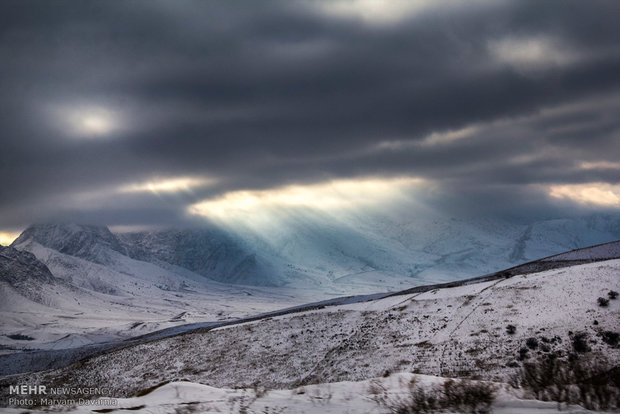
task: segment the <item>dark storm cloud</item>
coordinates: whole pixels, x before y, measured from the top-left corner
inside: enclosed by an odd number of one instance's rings
[[[0,168],[5,184],[0,191],[0,227],[22,226],[32,221],[81,216],[87,221],[102,221],[112,224],[176,222],[183,219],[184,208],[192,202],[237,188],[260,188],[332,178],[377,175],[415,175],[439,182],[455,199],[501,193],[506,205],[533,185],[594,182],[619,183],[618,171],[607,167],[581,168],[582,162],[616,162],[620,153],[620,122],[615,115],[620,107],[620,7],[616,1],[475,2],[449,7],[433,6],[392,21],[370,22],[354,16],[329,15],[312,1],[177,2],[5,1],[0,4],[0,90],[0,120],[3,126]],[[218,180],[216,185],[179,196],[117,195],[109,206],[94,205],[88,195],[159,177],[206,176]],[[118,115],[120,126],[106,135],[79,138],[56,110],[79,111],[86,107],[104,107]],[[431,134],[461,129],[476,124],[476,133],[462,139],[425,145],[421,143]],[[540,208],[548,201],[543,194],[529,192]],[[398,141],[397,147],[380,144]]]

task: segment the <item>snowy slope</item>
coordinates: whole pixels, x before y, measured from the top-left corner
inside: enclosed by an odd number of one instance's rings
[[[538,353],[560,352],[564,356],[571,352],[572,334],[584,331],[590,340],[591,353],[605,355],[612,367],[620,363],[620,348],[611,346],[600,339],[601,332],[617,330],[620,325],[620,302],[613,299],[608,307],[598,307],[597,300],[611,289],[620,290],[620,260],[611,260],[487,282],[386,298],[373,301],[318,309],[298,314],[285,315],[209,331],[200,331],[126,348],[95,357],[66,368],[20,376],[18,382],[54,384],[59,376],[65,382],[96,384],[110,389],[111,395],[121,397],[134,395],[141,390],[175,378],[180,378],[216,387],[251,387],[256,384],[271,388],[289,388],[310,384],[340,381],[359,381],[381,376],[385,372],[411,372],[440,376],[474,376],[489,380],[506,381],[512,370],[521,365],[520,352],[528,338],[534,337],[549,347],[528,352],[527,358],[533,358]],[[517,328],[515,334],[506,333],[509,323]]]
[[[254,388],[231,389],[227,388],[217,388],[201,384],[184,381],[174,381],[155,388],[143,396],[130,398],[113,399],[102,397],[87,405],[64,407],[63,412],[79,414],[89,414],[94,412],[113,412],[118,410],[147,414],[161,414],[189,412],[214,412],[236,414],[248,413],[331,414],[388,413],[389,411],[376,402],[378,396],[375,390],[388,390],[390,397],[395,400],[405,400],[410,392],[410,385],[415,384],[426,389],[443,384],[445,379],[431,376],[408,374],[397,374],[384,378],[376,378],[355,382],[342,382],[311,385],[282,390],[265,390]],[[495,401],[490,408],[495,414],[549,414],[558,413],[557,403],[525,399],[522,392],[505,388],[500,384],[492,384],[498,389]],[[574,405],[570,406],[564,405],[561,412],[575,414],[595,413]],[[4,412],[8,414],[22,414],[24,409],[7,408]],[[30,413],[45,412],[49,411],[29,410]]]

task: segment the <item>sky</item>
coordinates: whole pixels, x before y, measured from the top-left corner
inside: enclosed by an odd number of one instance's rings
[[[281,211],[306,211],[335,216],[349,210],[389,212],[409,202],[448,214],[513,216],[525,220],[602,212],[620,215],[620,24],[620,1],[390,0],[88,1],[3,0],[0,4],[0,177],[0,244],[33,222],[70,221],[105,224],[120,229],[187,225],[204,221],[229,223],[251,221],[267,211],[275,221]]]

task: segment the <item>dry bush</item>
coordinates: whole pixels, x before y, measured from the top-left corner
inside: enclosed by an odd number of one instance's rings
[[[495,387],[488,383],[465,380],[457,381],[449,380],[444,383],[443,390],[443,397],[440,401],[442,408],[456,409],[461,412],[476,413],[485,413],[489,412],[490,407],[494,400],[495,396]]]
[[[418,414],[449,410],[461,413],[473,413],[484,414],[490,412],[490,407],[495,397],[495,388],[492,384],[467,380],[455,380],[449,379],[440,386],[436,386],[426,389],[412,381],[409,385],[409,393],[404,397],[389,396],[384,390],[376,395],[374,399],[378,404],[384,407],[392,414]]]
[[[574,351],[578,353],[584,353],[592,351],[588,343],[588,334],[585,332],[577,332],[572,338],[572,346]]]
[[[592,410],[611,410],[620,408],[620,367],[610,367],[608,361],[602,357],[596,358],[575,357],[567,361],[553,356],[548,356],[525,364],[514,379],[513,384],[523,387],[531,391],[537,399],[545,401],[556,401],[560,403],[577,404]]]

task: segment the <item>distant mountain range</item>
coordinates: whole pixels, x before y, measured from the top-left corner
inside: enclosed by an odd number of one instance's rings
[[[212,280],[223,283],[256,286],[310,287],[324,292],[343,293],[365,293],[400,289],[405,285],[418,285],[461,279],[500,270],[517,264],[577,248],[620,239],[620,217],[598,215],[581,218],[551,220],[522,225],[495,219],[461,220],[456,219],[432,220],[412,219],[403,223],[392,222],[388,219],[362,220],[344,226],[299,222],[276,234],[253,235],[241,234],[215,227],[115,234],[103,226],[67,224],[42,224],[30,226],[11,245],[19,250],[31,252],[52,269],[52,274],[61,273],[67,275],[76,269],[60,269],[68,256],[81,259],[81,273],[94,272],[85,268],[95,264],[127,273],[127,260],[151,265],[169,272],[182,274],[197,282]],[[181,282],[173,276],[159,282],[175,290]],[[111,285],[108,294],[116,288]],[[93,280],[91,273],[85,278]]]
[[[217,229],[185,230],[172,230],[153,232],[114,234],[105,226],[66,224],[38,224],[29,227],[10,245],[20,250],[31,251],[46,263],[54,258],[41,254],[39,247],[43,247],[52,251],[100,265],[114,268],[120,261],[130,259],[166,268],[177,266],[211,279],[228,283],[254,285],[273,285],[275,281],[272,272],[262,266],[255,253],[249,251],[241,244],[228,235]]]

